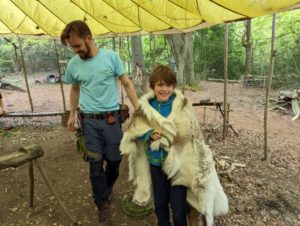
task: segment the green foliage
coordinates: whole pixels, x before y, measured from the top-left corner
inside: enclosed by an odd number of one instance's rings
[[[276,35],[276,55],[274,69],[274,78],[272,82],[274,87],[297,85],[299,86],[300,64],[300,10],[294,10],[277,14]],[[193,32],[193,44],[194,64],[196,75],[198,79],[206,79],[207,77],[218,78],[223,78],[224,72],[224,24],[203,29]],[[252,36],[253,58],[252,75],[257,76],[268,76],[269,72],[272,20],[272,15],[252,19]],[[55,50],[53,40],[48,38],[22,38],[22,46],[28,73],[57,71]],[[229,79],[239,79],[244,74],[245,62],[245,49],[242,44],[242,40],[245,30],[244,22],[229,23],[228,75]],[[147,73],[151,72],[154,63],[166,64],[172,66],[172,62],[175,62],[170,48],[163,35],[156,35],[156,43],[154,51],[154,45],[153,36],[145,34],[142,38],[146,69]],[[18,59],[16,58],[15,51],[12,43],[19,48],[18,38],[14,37],[9,37],[10,43],[3,38],[0,38],[0,73],[15,72],[17,63],[20,58],[20,52],[17,48]],[[112,49],[114,45],[117,52],[118,51],[128,71],[130,71],[131,63],[131,47],[130,38],[124,37],[114,39],[110,38],[95,39],[96,46]],[[59,60],[69,60],[74,54],[72,49],[63,46],[57,41]]]
[[[13,135],[19,131],[19,130],[18,128],[14,128],[10,130],[0,129],[0,137],[7,138],[11,138],[9,137],[15,136]]]
[[[156,35],[155,39],[156,45],[154,50],[154,41],[153,37],[149,36],[143,36],[142,41],[143,39],[143,46],[144,56],[145,60],[146,70],[148,73],[152,71],[154,57],[155,59],[155,63],[170,65],[172,61],[173,58],[171,52],[170,47],[165,39],[163,35]]]
[[[295,10],[277,14],[276,33],[276,55],[274,69],[274,78],[272,83],[274,87],[283,86],[289,86],[293,84],[299,84],[300,64],[300,22],[298,18],[300,17],[300,10]],[[219,78],[223,78],[224,70],[223,66],[224,48],[224,25],[217,25],[194,32],[194,40],[193,44],[194,48],[194,53],[195,71],[201,79],[208,77]],[[252,33],[253,61],[252,74],[255,76],[268,76],[269,70],[271,42],[272,22],[272,15],[252,19]],[[228,73],[229,79],[239,79],[244,72],[245,62],[245,49],[242,44],[242,39],[245,29],[244,22],[229,23],[229,40],[228,63]]]

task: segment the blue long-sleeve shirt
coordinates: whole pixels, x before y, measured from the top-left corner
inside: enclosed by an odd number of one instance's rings
[[[150,147],[150,142],[153,141],[150,136],[154,130],[152,129],[137,139],[147,142],[147,148],[146,152],[148,159],[149,163],[156,166],[161,166],[163,162],[166,158],[167,157],[167,153],[166,151],[162,149],[156,150],[152,150]],[[149,104],[164,117],[168,117],[168,116],[171,112],[172,108],[172,104],[174,100],[175,96],[174,93],[169,99],[167,102],[160,102],[155,98],[153,98],[149,100]]]

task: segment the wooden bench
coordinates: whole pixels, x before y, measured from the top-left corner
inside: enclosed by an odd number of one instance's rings
[[[11,167],[16,168],[24,164],[28,163],[29,169],[29,205],[32,209],[33,205],[34,191],[34,172],[33,165],[35,165],[41,174],[46,184],[58,201],[59,204],[63,210],[69,218],[72,221],[73,225],[78,225],[77,224],[76,220],[72,217],[57,194],[49,180],[47,176],[38,162],[37,159],[43,156],[45,154],[44,153],[41,147],[37,145],[32,145],[24,147],[21,148],[17,151],[11,153],[3,154],[5,155],[0,155],[0,170],[5,169]]]
[[[206,99],[208,100],[200,100],[200,102],[198,103],[192,103],[192,106],[200,106],[204,107],[203,123],[205,123],[205,119],[206,109],[207,106],[215,106],[217,110],[221,113],[221,114],[224,119],[224,112],[222,106],[223,108],[223,102],[211,102],[210,99]],[[229,128],[233,131],[236,136],[238,137],[238,134],[234,129],[232,125],[232,124],[229,123],[229,118],[230,106],[231,105],[227,104],[228,108],[228,115],[226,124],[227,128]],[[229,129],[225,130],[227,131]]]

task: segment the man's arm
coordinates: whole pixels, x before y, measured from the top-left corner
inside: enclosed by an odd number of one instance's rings
[[[80,86],[79,84],[72,84],[70,94],[70,116],[68,122],[68,127],[70,131],[75,131],[75,115],[78,105],[79,100]]]
[[[124,87],[128,97],[133,106],[135,110],[138,108],[138,98],[133,84],[129,78],[126,74],[123,75],[119,77],[119,78],[121,82]]]

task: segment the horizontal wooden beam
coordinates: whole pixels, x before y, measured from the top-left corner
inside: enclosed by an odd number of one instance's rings
[[[218,106],[219,107],[223,105],[223,102],[200,102],[198,103],[192,103],[192,106]]]
[[[0,117],[37,117],[54,116],[63,115],[67,115],[70,113],[67,111],[65,112],[39,112],[33,113],[35,112],[31,113],[16,113],[18,112],[14,113],[12,112],[10,113],[6,113],[2,115],[0,115]]]

